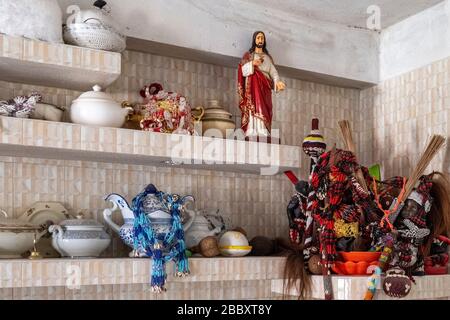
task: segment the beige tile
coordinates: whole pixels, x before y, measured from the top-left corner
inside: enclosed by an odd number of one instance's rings
[[[46,121],[32,120],[24,120],[23,133],[23,143],[26,145],[73,149],[80,149],[80,126],[74,125],[69,125],[65,123]]]
[[[119,153],[132,154],[134,151],[134,134],[135,130],[121,129],[122,130],[117,130],[117,150],[115,150]]]
[[[23,54],[23,59],[30,61],[38,62],[43,63],[48,63],[60,65],[63,61],[63,45],[55,45],[44,42],[36,41],[32,40],[24,39]]]
[[[64,294],[66,300],[112,300],[114,295],[113,285],[91,285],[87,286],[81,286],[80,289],[73,289],[65,288]]]
[[[65,197],[65,201],[73,211],[87,210],[91,213],[93,218],[98,218],[101,222],[102,216],[102,212],[106,205],[105,201],[103,200],[105,196],[113,192],[113,173],[112,169],[94,168],[85,163],[81,163],[81,167],[65,167],[65,186],[66,190]]]
[[[13,289],[11,288],[7,289],[0,289],[0,300],[13,300]]]
[[[39,274],[33,275],[33,280],[38,280],[36,279],[42,278],[42,282],[38,282],[38,285],[49,286],[64,286],[67,284],[67,280],[70,276],[71,268],[72,264],[70,262],[66,263],[62,263],[56,260],[46,260],[42,265],[42,271],[40,275]],[[22,264],[22,269],[25,271],[30,264],[28,261]],[[30,263],[33,264],[33,262]]]
[[[21,287],[23,284],[22,265],[20,261],[14,261],[8,260],[10,261],[0,263],[0,288],[6,288]]]
[[[113,299],[118,300],[155,300],[159,299],[158,295],[151,292],[150,285],[146,284],[119,284],[113,286]]]
[[[13,288],[13,299],[16,300],[64,300],[64,287],[35,287],[31,288]]]
[[[14,37],[3,35],[0,34],[0,54],[1,56],[15,59],[22,59],[23,57],[23,45],[24,39],[21,37]]]
[[[0,162],[0,208],[6,211],[8,215],[12,215],[14,211],[14,183],[13,185],[14,177],[14,164],[9,162]]]
[[[9,117],[0,116],[0,143],[16,144],[21,145],[23,140],[22,138],[23,136],[22,132],[23,120],[21,119]]]
[[[50,165],[44,163],[24,163],[16,162],[14,165],[14,207],[15,215],[17,216],[23,213],[29,206],[38,201],[54,201],[59,202],[64,201],[64,194],[65,190],[64,181],[64,167],[60,166]]]

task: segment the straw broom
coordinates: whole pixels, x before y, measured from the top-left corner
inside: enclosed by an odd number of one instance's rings
[[[355,156],[356,158],[356,147],[353,139],[349,121],[347,120],[341,120],[343,121],[339,121],[339,124],[345,145],[345,146],[347,150],[352,152]],[[356,172],[356,178],[361,186],[367,193],[369,190],[366,183],[362,170],[359,168]]]
[[[440,135],[433,135],[429,143],[416,166],[412,171],[407,181],[403,190],[398,197],[397,200],[392,203],[390,210],[389,217],[389,221],[391,225],[393,225],[403,207],[405,202],[408,198],[413,190],[415,186],[424,173],[426,169],[432,160],[438,152],[443,146],[445,142],[445,138]]]
[[[411,173],[405,185],[404,191],[400,194],[396,203],[393,203],[394,207],[389,214],[388,218],[391,225],[393,225],[401,210],[406,200],[412,192],[414,187],[436,154],[443,146],[445,142],[445,137],[438,135],[434,135],[421,157],[418,163]],[[392,250],[392,244],[386,246],[379,261],[380,267],[384,265],[385,261],[388,260]],[[371,282],[365,294],[364,300],[372,300],[376,289]],[[386,254],[385,260],[381,257]]]
[[[412,191],[414,187],[420,178],[424,173],[426,169],[434,157],[443,146],[445,142],[445,138],[440,135],[433,135],[428,145],[415,168],[412,171],[410,175],[406,184],[404,193],[402,199],[398,199],[402,202],[406,200]]]

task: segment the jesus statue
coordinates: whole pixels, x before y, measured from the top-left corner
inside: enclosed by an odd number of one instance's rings
[[[270,137],[272,118],[272,89],[276,92],[285,90],[285,84],[281,81],[273,60],[266,47],[267,44],[265,34],[261,31],[254,32],[252,45],[249,51],[245,53],[239,65],[238,74],[239,107],[242,114],[242,121],[241,126],[247,137]]]

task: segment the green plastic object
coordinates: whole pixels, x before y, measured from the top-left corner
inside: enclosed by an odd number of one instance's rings
[[[193,256],[192,252],[189,250],[184,251],[186,252],[186,255],[188,258]]]
[[[374,178],[379,181],[381,181],[381,166],[378,164],[376,164],[368,168],[369,171],[369,174]]]

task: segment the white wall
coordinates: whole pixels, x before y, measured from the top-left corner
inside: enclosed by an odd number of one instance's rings
[[[343,25],[288,16],[284,13],[266,9],[262,6],[239,0],[135,0],[131,1],[109,0],[112,11],[118,22],[126,27],[126,34],[131,37],[184,47],[231,57],[241,57],[251,44],[251,35],[256,30],[261,29],[267,32],[269,48],[278,65],[295,69],[309,71],[357,81],[372,83],[378,83],[379,59],[378,49],[380,36],[376,32],[348,27]],[[85,8],[90,6],[93,0],[58,0],[63,10],[70,4],[76,3]]]
[[[450,56],[450,0],[446,0],[439,4],[382,31],[381,35],[380,52],[380,80],[382,81],[416,69]]]

